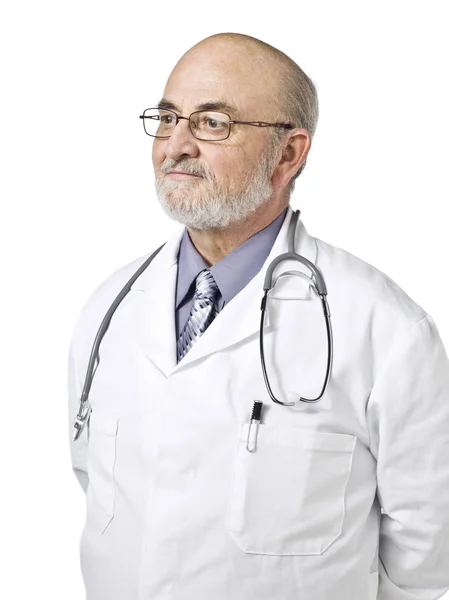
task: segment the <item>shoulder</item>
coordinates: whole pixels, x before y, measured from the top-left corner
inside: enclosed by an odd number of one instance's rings
[[[317,246],[317,265],[322,271],[328,290],[328,302],[338,308],[338,316],[346,316],[356,326],[358,318],[363,320],[372,328],[382,328],[390,331],[392,335],[408,330],[422,319],[427,316],[427,312],[416,302],[389,275],[367,262],[347,251],[324,241],[318,238],[314,238]]]

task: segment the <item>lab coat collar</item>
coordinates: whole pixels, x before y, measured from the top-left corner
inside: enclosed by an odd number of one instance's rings
[[[177,257],[184,228],[179,229],[167,242],[148,267],[130,288],[136,291],[143,291],[145,295],[136,312],[136,323],[140,344],[145,354],[166,377],[176,370],[183,369],[200,359],[238,343],[252,335],[258,335],[261,315],[260,305],[263,294],[264,277],[268,267],[274,258],[288,250],[287,230],[294,210],[289,206],[282,227],[262,268],[254,277],[223,309],[200,338],[179,363],[177,364],[175,330],[175,297],[177,274]],[[308,234],[300,217],[297,226],[295,240],[295,248],[297,252],[315,264],[317,252],[315,239]],[[308,268],[297,262],[286,261],[276,268],[274,275],[284,272],[290,267],[310,275]],[[269,312],[266,313],[265,328],[270,326]]]

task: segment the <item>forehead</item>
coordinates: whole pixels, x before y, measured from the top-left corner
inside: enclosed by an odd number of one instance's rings
[[[261,112],[265,113],[272,110],[276,103],[276,78],[273,69],[267,68],[267,64],[263,65],[263,61],[239,48],[227,48],[222,45],[217,47],[202,48],[191,51],[182,57],[169,76],[164,92],[164,98],[170,101],[182,110],[194,110],[197,106],[211,102],[221,102],[236,108],[235,112],[242,116],[246,116],[251,113],[250,118],[256,118],[257,114]]]

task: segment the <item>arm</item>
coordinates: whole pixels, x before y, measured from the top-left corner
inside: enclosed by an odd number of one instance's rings
[[[383,511],[380,524],[379,557],[379,585],[378,600],[438,600],[449,590],[449,360],[435,324],[431,316],[427,315],[408,331],[404,337],[394,343],[376,380],[368,403],[367,410],[371,439],[370,449],[377,461],[378,498]]]

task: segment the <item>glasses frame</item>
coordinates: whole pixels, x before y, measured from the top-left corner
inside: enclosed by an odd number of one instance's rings
[[[149,110],[163,110],[172,114],[175,116],[176,120],[173,131],[178,124],[180,120],[187,120],[189,123],[189,128],[193,136],[200,141],[208,141],[212,142],[223,141],[229,138],[231,131],[231,125],[236,124],[240,124],[258,127],[274,127],[288,129],[294,129],[293,125],[286,123],[270,123],[262,121],[247,121],[233,120],[229,114],[221,111],[205,110],[200,110],[192,112],[188,117],[180,115],[178,115],[174,110],[157,107],[152,107],[144,110],[142,115],[138,116],[142,121],[144,128],[146,134],[157,139],[168,139],[172,136],[159,136],[150,134],[146,131],[144,119],[150,117],[145,115],[144,113]],[[229,125],[228,134],[226,137],[218,139],[206,139],[197,137],[192,129],[191,117],[196,114],[205,112],[213,112],[227,116],[229,120]]]

